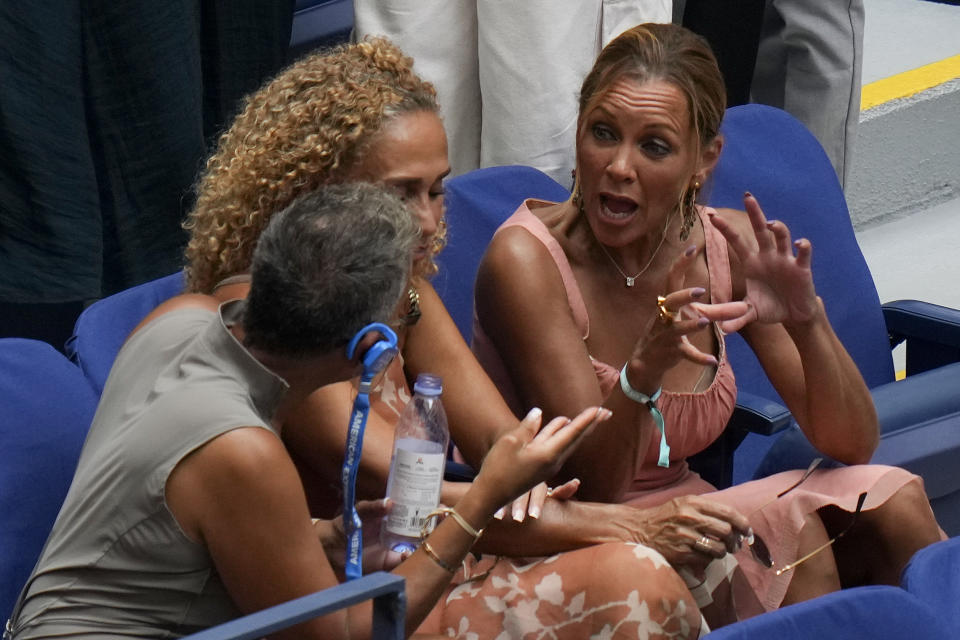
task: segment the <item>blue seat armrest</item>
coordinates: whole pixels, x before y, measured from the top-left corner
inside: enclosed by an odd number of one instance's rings
[[[254,640],[268,636],[277,631],[370,599],[374,599],[373,627],[370,637],[400,640],[405,637],[405,617],[406,611],[405,582],[402,577],[383,572],[375,572],[354,580],[296,599],[263,610],[188,636],[188,640]]]
[[[872,463],[901,467],[923,478],[925,491],[931,500],[956,492],[958,487],[956,462],[960,457],[960,411],[953,414],[942,416],[881,435],[878,447],[871,459]]]
[[[737,400],[733,415],[730,420],[730,424],[743,430],[762,435],[772,435],[784,430],[791,424],[792,416],[788,409],[776,402],[758,395],[738,390]]]
[[[902,380],[888,383],[874,387],[871,392],[878,417],[881,433],[885,434],[942,416],[960,412],[960,361],[909,376]]]
[[[888,332],[892,338],[899,337],[901,341],[915,337],[938,342],[946,346],[960,348],[960,310],[916,300],[899,300],[883,304],[882,309]]]
[[[960,310],[954,309],[916,300],[900,300],[884,304],[882,308],[891,347],[906,341],[906,370],[908,376],[953,362],[960,362]]]

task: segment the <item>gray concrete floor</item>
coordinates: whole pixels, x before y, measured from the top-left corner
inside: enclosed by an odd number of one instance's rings
[[[859,231],[857,237],[876,284],[882,302],[905,298],[922,300],[960,309],[960,198],[915,212],[903,218]],[[865,0],[865,17],[863,83],[868,83],[960,54],[960,7],[921,0]],[[903,354],[897,351],[894,358],[898,369],[902,368]],[[955,124],[960,128],[960,113]]]

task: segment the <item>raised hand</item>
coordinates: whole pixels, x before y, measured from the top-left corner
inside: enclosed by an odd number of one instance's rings
[[[801,239],[791,242],[790,230],[781,221],[767,221],[756,199],[748,192],[744,198],[745,209],[749,219],[753,237],[746,237],[726,220],[716,214],[712,218],[713,224],[723,235],[739,258],[746,283],[746,294],[743,301],[748,305],[749,311],[741,317],[721,322],[720,327],[726,332],[735,332],[750,322],[801,324],[813,320],[820,308],[810,269],[812,249],[809,239]]]
[[[597,407],[590,407],[571,420],[564,417],[556,417],[541,429],[542,414],[539,409],[532,410],[516,428],[500,437],[488,453],[473,484],[484,485],[492,494],[499,495],[498,504],[506,504],[524,492],[554,476],[585,434],[595,425],[606,420],[612,415],[609,410]]]
[[[748,312],[747,304],[740,302],[716,304],[698,302],[706,292],[702,287],[684,288],[685,274],[696,259],[696,246],[692,245],[675,260],[668,275],[665,289],[670,292],[664,296],[646,331],[638,341],[631,356],[633,364],[629,378],[636,389],[654,391],[659,385],[659,378],[682,359],[706,366],[717,365],[716,358],[711,354],[700,351],[688,340],[688,335],[705,329],[713,321],[727,321],[741,317]]]

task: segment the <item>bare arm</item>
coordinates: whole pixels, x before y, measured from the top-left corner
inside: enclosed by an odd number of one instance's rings
[[[498,233],[489,247],[477,274],[477,312],[482,325],[503,359],[525,405],[541,407],[548,416],[565,414],[584,406],[601,403],[613,412],[613,417],[585,441],[565,467],[563,478],[578,477],[583,481],[579,494],[585,500],[617,502],[636,475],[637,466],[647,448],[654,427],[647,409],[626,397],[616,388],[605,402],[582,336],[575,323],[560,274],[547,249],[524,229],[512,228]]]
[[[812,248],[806,239],[792,242],[787,227],[779,222],[767,223],[755,199],[747,197],[747,213],[727,210],[715,217],[715,226],[724,234],[733,250],[731,263],[736,297],[743,297],[751,308],[743,326],[727,325],[725,329],[739,329],[756,354],[769,378],[807,436],[819,450],[845,463],[854,464],[868,461],[878,442],[878,428],[876,414],[869,391],[855,364],[830,326],[822,302],[814,290],[810,268]]]
[[[403,351],[406,372],[411,381],[420,373],[438,373],[445,382],[443,400],[452,438],[466,459],[474,468],[478,468],[487,452],[501,434],[515,427],[519,420],[512,412],[467,345],[436,292],[429,282],[419,280],[416,284],[419,293],[422,314],[419,322],[408,329]]]
[[[281,442],[270,433],[260,428],[238,428],[214,439],[180,462],[167,481],[166,498],[173,514],[187,535],[206,546],[233,600],[242,611],[251,612],[337,584],[336,576],[311,523],[297,473]],[[539,416],[534,416],[500,439],[492,450],[473,485],[456,505],[458,512],[476,528],[483,528],[497,507],[554,472],[599,415],[596,409],[579,414],[573,421],[554,420],[539,431]],[[432,608],[452,576],[420,549],[393,571],[407,579],[407,634],[412,633]],[[299,625],[279,637],[358,638],[369,637],[369,603]],[[453,518],[440,524],[428,540],[444,562],[456,566],[475,541]]]

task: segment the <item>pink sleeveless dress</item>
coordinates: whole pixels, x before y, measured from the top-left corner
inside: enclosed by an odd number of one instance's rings
[[[907,484],[922,482],[920,478],[900,468],[877,465],[862,465],[817,471],[800,486],[780,499],[768,502],[799,479],[802,470],[790,471],[718,491],[689,468],[684,459],[701,451],[719,437],[732,414],[736,398],[735,377],[726,355],[722,334],[715,328],[720,346],[718,369],[710,386],[702,392],[692,393],[663,390],[659,405],[664,416],[671,453],[670,468],[657,467],[659,438],[652,438],[649,449],[644,453],[641,469],[627,496],[626,502],[639,507],[655,506],[682,495],[705,495],[734,507],[749,517],[753,528],[766,542],[778,567],[797,559],[798,535],[807,516],[823,506],[834,505],[852,513],[861,492],[869,492],[863,510],[876,508]],[[556,263],[565,286],[571,313],[585,341],[589,335],[589,316],[574,275],[561,246],[525,202],[499,229],[517,226],[524,228],[545,245]],[[705,233],[705,245],[712,303],[730,301],[732,294],[731,277],[726,240],[711,224],[706,208],[700,208],[699,214]],[[524,410],[503,360],[475,316],[473,344],[475,354],[514,411],[521,416]],[[754,560],[746,547],[736,557],[763,606],[769,610],[780,606],[793,572],[778,576]],[[603,396],[607,397],[619,382],[619,367],[591,359]]]

